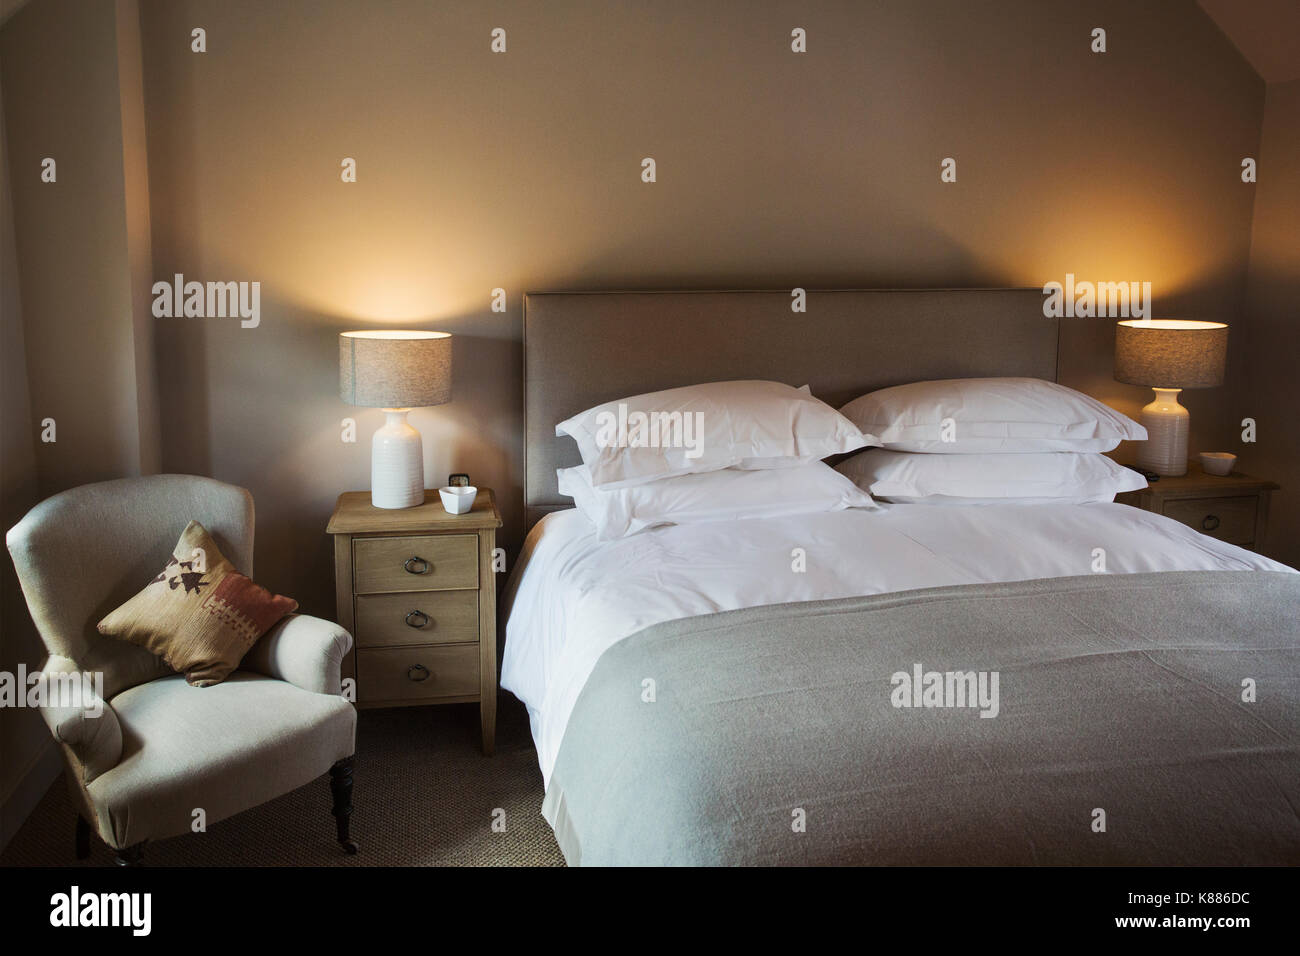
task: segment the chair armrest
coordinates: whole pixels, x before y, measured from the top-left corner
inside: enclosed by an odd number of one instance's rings
[[[343,659],[352,646],[352,637],[345,629],[333,622],[307,615],[293,614],[285,618],[259,639],[243,660],[241,667],[291,683],[305,690],[323,694],[342,695],[341,670]]]
[[[38,677],[43,695],[39,711],[56,739],[68,749],[75,758],[83,784],[87,784],[115,766],[121,759],[123,743],[120,721],[112,707],[100,696],[102,688],[92,687],[72,661],[64,658],[51,657]]]

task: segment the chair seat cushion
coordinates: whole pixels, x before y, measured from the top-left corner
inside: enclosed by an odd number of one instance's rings
[[[202,809],[208,825],[298,788],[325,774],[332,764],[354,753],[356,709],[341,697],[309,692],[283,681],[238,670],[222,683],[204,688],[190,686],[180,674],[132,687],[110,700],[123,732],[123,757],[117,765],[86,786],[99,833],[111,845],[118,848],[190,832],[195,809]]]

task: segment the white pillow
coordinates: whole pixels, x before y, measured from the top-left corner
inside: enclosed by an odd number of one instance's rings
[[[686,475],[612,490],[593,486],[588,465],[557,470],[560,493],[574,498],[576,507],[596,526],[599,538],[604,540],[626,536],[654,526],[835,511],[851,508],[878,508],[869,495],[827,465],[817,460],[797,468],[749,471],[730,469]]]
[[[841,414],[803,389],[768,381],[732,381],[695,385],[630,397],[593,407],[557,425],[556,434],[574,437],[585,465],[590,466],[592,485],[604,488],[630,486],[663,478],[735,467],[750,470],[792,467],[860,448],[874,442]]]
[[[973,378],[920,382],[867,393],[844,406],[840,411],[864,432],[879,436],[881,447],[897,451],[959,454],[1051,452],[1103,452],[1115,449],[1122,440],[1146,440],[1147,432],[1141,425],[1093,398],[1056,383],[1030,378]],[[949,434],[945,436],[946,420],[951,422]]]
[[[990,499],[1027,501],[1037,499],[1080,501],[1110,501],[1118,493],[1147,487],[1144,477],[1099,453],[1052,453],[939,455],[870,448],[842,462],[835,468],[873,496],[893,502],[913,502],[917,499],[931,499],[930,503],[945,503],[942,498],[977,500],[985,504]]]

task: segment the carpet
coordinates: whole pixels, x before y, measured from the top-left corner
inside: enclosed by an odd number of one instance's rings
[[[358,726],[352,835],[361,848],[357,856],[344,855],[336,843],[327,776],[271,802],[210,826],[207,832],[149,843],[143,857],[146,866],[564,866],[564,861],[548,825],[540,815],[543,787],[524,707],[504,693],[499,704],[496,751],[492,758],[481,755],[477,704],[360,711]],[[0,856],[0,866],[77,866],[74,854],[74,814],[64,780],[58,779]],[[113,852],[96,837],[86,866],[113,865]],[[494,832],[493,819],[504,820],[503,832]]]

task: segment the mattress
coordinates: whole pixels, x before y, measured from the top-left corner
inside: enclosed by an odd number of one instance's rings
[[[575,705],[602,656],[614,646],[655,625],[724,611],[938,588],[1105,574],[1206,571],[1293,571],[1275,561],[1205,536],[1166,517],[1118,504],[1009,504],[956,507],[892,505],[873,512],[855,511],[665,527],[609,542],[599,542],[590,523],[573,509],[548,515],[531,531],[504,597],[507,620],[501,684],[527,706],[541,771],[548,786]]]

